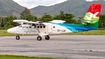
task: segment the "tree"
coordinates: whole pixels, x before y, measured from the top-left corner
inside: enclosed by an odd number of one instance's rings
[[[42,15],[41,21],[44,21],[45,22],[53,20],[52,16],[46,13],[45,12],[43,17]]]
[[[54,20],[60,20],[61,19],[60,15],[55,14],[53,17]]]
[[[73,14],[70,14],[66,13],[65,15],[65,19],[66,23],[76,23],[76,20],[72,19],[75,17]]]
[[[21,12],[23,13],[20,13],[22,19],[24,19],[26,16],[31,15],[30,10],[26,8]]]
[[[60,11],[60,16],[61,20],[64,20],[65,19],[64,12],[65,11]]]
[[[24,19],[28,20],[29,21],[36,21],[37,19],[37,17],[32,15],[27,15]]]
[[[80,24],[82,21],[82,17],[78,17],[80,18],[75,22],[78,24]]]
[[[62,20],[66,19],[65,18],[65,16],[64,11],[60,11],[60,14],[57,15],[57,14],[53,16],[53,19]]]
[[[0,27],[2,27],[2,17],[0,17]]]
[[[31,14],[30,10],[26,8],[22,11],[23,12],[19,14],[21,15],[20,18],[23,19],[30,21],[36,21],[37,19],[37,17],[32,15]]]
[[[105,28],[105,14],[104,14],[100,16],[99,23],[99,28]]]
[[[72,15],[74,14],[64,13],[64,11],[60,11],[60,14],[58,15],[54,15],[53,19],[61,20],[65,20],[67,24],[68,23],[76,23],[76,20],[72,19],[76,16]]]
[[[16,26],[17,23],[14,23],[13,20],[17,19],[16,16],[15,16],[12,15],[8,16],[4,18],[3,17],[2,23],[3,25],[1,26],[5,29],[7,29],[11,27]]]

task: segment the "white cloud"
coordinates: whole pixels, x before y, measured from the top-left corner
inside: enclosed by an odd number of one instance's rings
[[[40,5],[48,6],[52,5],[66,1],[67,0],[13,0],[19,4],[28,8],[32,8],[37,6]]]
[[[91,1],[95,1],[93,0],[85,0],[91,2]]]

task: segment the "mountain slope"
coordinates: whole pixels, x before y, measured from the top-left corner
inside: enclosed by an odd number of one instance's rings
[[[77,17],[83,17],[87,11],[88,8],[91,3],[93,3],[93,2],[88,2],[84,0],[70,0],[66,1],[62,3],[51,6],[39,6],[35,8],[31,9],[32,14],[37,16],[38,15],[44,15],[42,14],[47,13],[51,15],[58,14],[59,14],[60,10],[64,11],[66,13],[71,13],[75,15]],[[101,3],[102,3],[104,7],[105,5],[105,0],[104,2],[102,0],[95,2],[94,0],[94,3]],[[105,13],[105,8],[103,7],[102,13]]]
[[[21,6],[16,3],[12,0],[0,0],[0,16],[1,16],[14,15],[19,16],[19,13],[23,11],[21,10],[24,10],[24,7]]]

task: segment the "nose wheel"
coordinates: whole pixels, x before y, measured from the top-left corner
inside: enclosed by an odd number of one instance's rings
[[[16,40],[20,40],[20,36],[18,34],[16,37]]]

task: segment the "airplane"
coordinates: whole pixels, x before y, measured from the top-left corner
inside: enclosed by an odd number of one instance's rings
[[[90,5],[89,9],[88,9],[86,14],[83,19],[81,24],[68,24],[64,22],[66,21],[60,20],[55,20],[48,22],[39,22],[41,21],[35,22],[24,20],[15,20],[12,22],[17,22],[21,25],[8,29],[7,32],[15,34],[33,34],[38,34],[37,39],[39,41],[41,41],[43,36],[44,36],[46,40],[49,40],[50,38],[50,34],[59,34],[68,33],[83,32],[92,30],[96,30],[98,28],[98,24],[101,10],[102,4],[96,3],[94,3]],[[18,40],[21,38],[19,37],[21,36],[17,35],[16,38]]]

